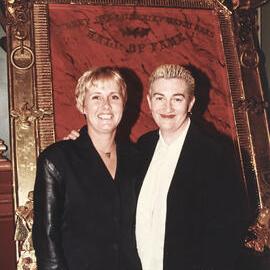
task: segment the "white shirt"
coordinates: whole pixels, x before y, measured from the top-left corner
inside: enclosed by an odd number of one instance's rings
[[[163,270],[163,254],[164,250],[165,228],[167,204],[167,195],[182,148],[191,121],[188,118],[189,122],[178,138],[173,141],[170,145],[167,145],[162,137],[161,133],[150,164],[143,183],[138,200],[136,218],[136,238],[138,251],[141,261],[143,270]]]

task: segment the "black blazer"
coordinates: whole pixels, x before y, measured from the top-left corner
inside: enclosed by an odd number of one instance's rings
[[[95,149],[85,127],[76,141],[71,140],[58,142],[48,147],[38,158],[36,179],[34,191],[34,209],[33,242],[37,258],[37,264],[39,270],[129,270],[137,270],[141,268],[136,248],[134,228],[135,219],[136,195],[135,191],[136,177],[137,153],[131,145],[117,145],[117,168],[115,180],[112,179],[102,160]]]
[[[233,153],[229,153],[228,145],[226,147],[220,142],[211,138],[192,123],[191,122],[175,171],[169,190],[167,200],[167,211],[164,250],[164,270],[187,270],[191,269],[202,270],[208,270],[233,269],[233,265],[242,241],[242,236],[246,223],[244,208],[245,200],[244,202],[243,188],[235,165]],[[141,179],[143,179],[150,163],[159,137],[158,131],[154,131],[142,136],[138,141],[138,146],[144,157],[143,162],[143,171]]]

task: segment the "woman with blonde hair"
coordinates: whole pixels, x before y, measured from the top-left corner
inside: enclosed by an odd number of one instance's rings
[[[87,126],[81,129],[79,138],[75,140],[60,141],[48,147],[38,158],[36,179],[34,191],[34,212],[33,241],[39,270],[91,270],[136,270],[142,268],[137,254],[135,241],[134,224],[136,201],[135,187],[136,183],[136,166],[138,158],[137,153],[131,145],[116,142],[115,137],[118,124],[121,120],[127,96],[126,85],[118,70],[108,67],[100,67],[85,72],[79,80],[75,92],[78,110],[85,115]]]

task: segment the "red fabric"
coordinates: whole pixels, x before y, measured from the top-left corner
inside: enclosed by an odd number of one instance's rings
[[[74,91],[77,80],[84,71],[93,66],[110,65],[116,65],[122,69],[128,81],[130,101],[128,108],[127,122],[123,122],[125,133],[131,128],[131,137],[134,141],[142,134],[155,127],[149,111],[146,99],[146,95],[148,88],[148,78],[152,71],[160,64],[173,63],[190,66],[197,80],[195,114],[202,114],[204,119],[209,122],[209,126],[234,139],[235,135],[235,129],[229,91],[227,72],[217,14],[212,10],[205,10],[166,8],[103,6],[93,6],[49,4],[49,20],[50,40],[53,77],[53,86],[57,140],[68,134],[71,129],[76,129],[84,125],[84,118],[75,107]],[[140,103],[140,112],[136,111],[136,107]]]

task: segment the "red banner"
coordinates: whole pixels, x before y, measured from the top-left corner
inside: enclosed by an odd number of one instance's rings
[[[214,10],[169,8],[118,6],[93,6],[49,4],[49,21],[51,54],[53,77],[53,88],[57,139],[60,139],[72,129],[77,129],[85,123],[84,118],[75,107],[74,90],[78,79],[89,67],[107,65],[119,67],[127,80],[129,97],[126,115],[123,120],[124,132],[129,133],[134,140],[147,131],[155,128],[146,100],[146,94],[148,90],[148,78],[151,73],[158,65],[171,63],[184,65],[191,69],[196,79],[196,105],[194,109],[194,115],[202,115],[208,126],[217,130],[233,139],[235,138],[235,127],[226,66],[218,17]]]

